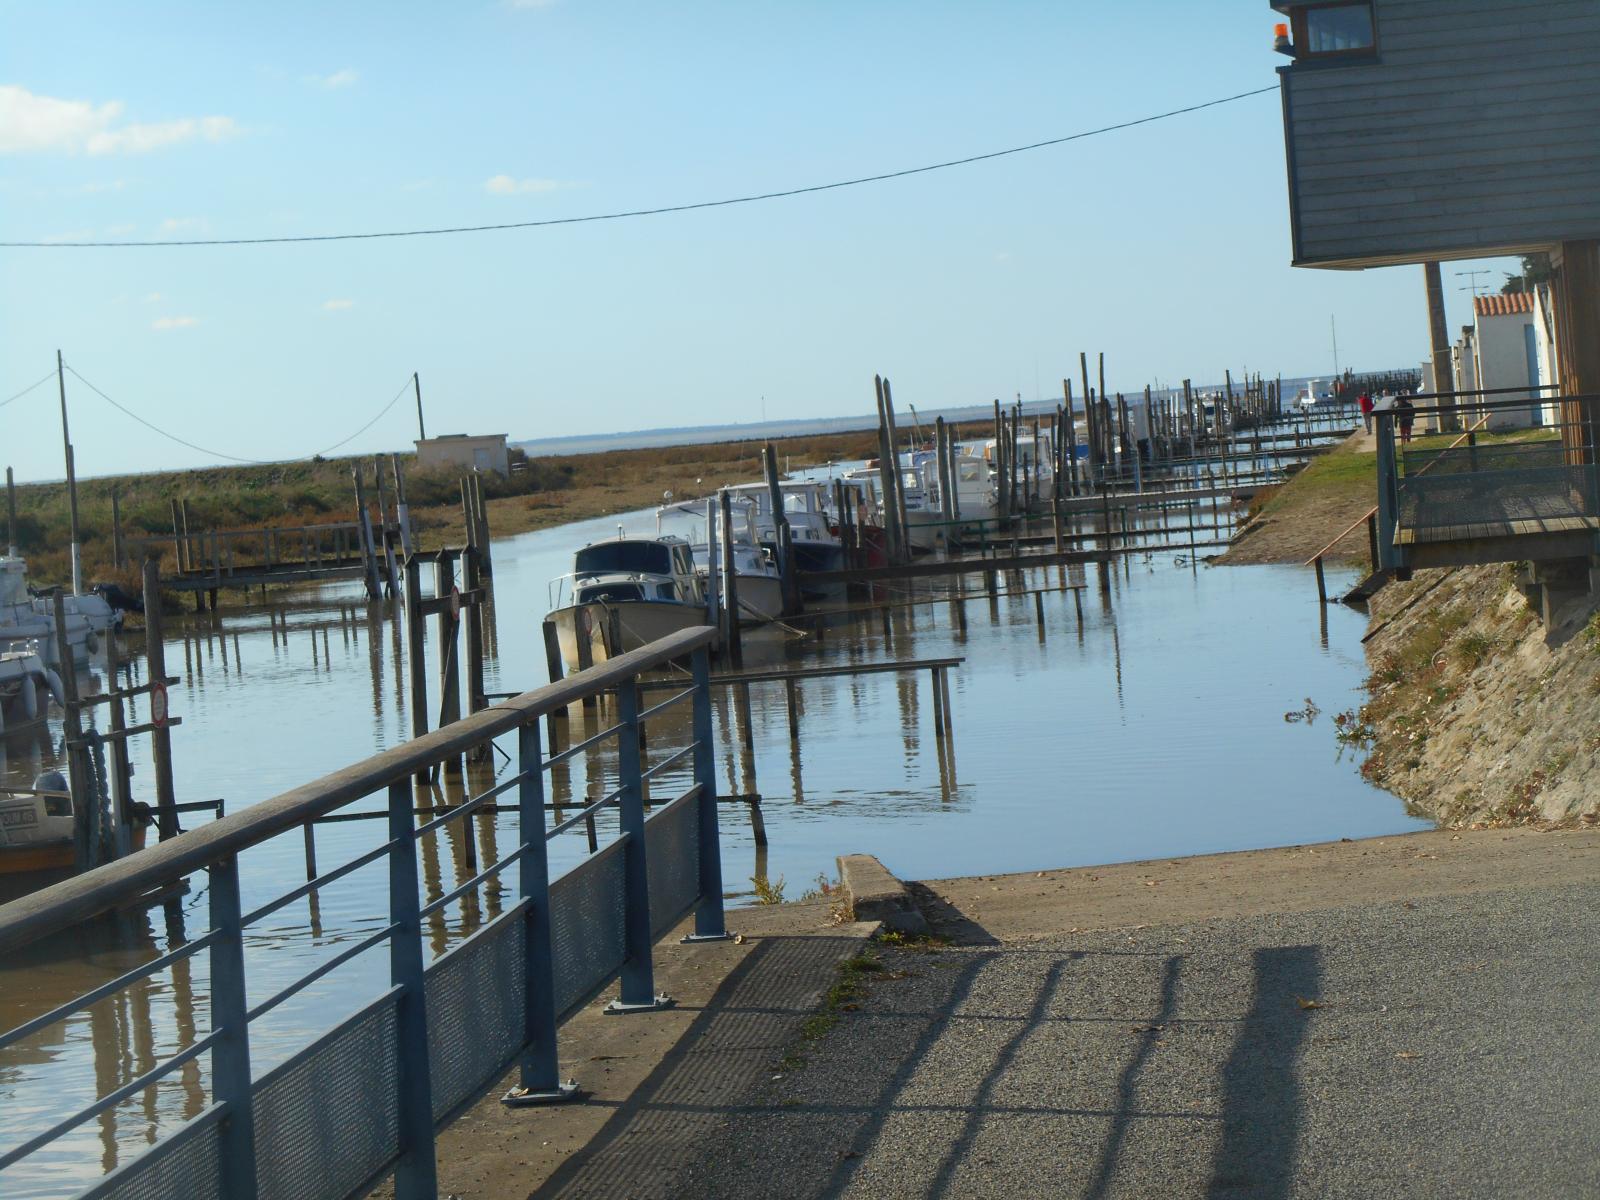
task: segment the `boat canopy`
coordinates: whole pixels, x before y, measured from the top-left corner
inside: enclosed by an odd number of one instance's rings
[[[614,540],[587,546],[577,551],[575,557],[575,575],[623,574],[641,574],[672,575],[673,567],[669,545],[661,541],[647,540]]]

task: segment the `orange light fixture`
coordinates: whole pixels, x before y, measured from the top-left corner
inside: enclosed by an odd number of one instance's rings
[[[1274,51],[1286,54],[1293,54],[1293,49],[1289,34],[1289,26],[1285,23],[1274,24]]]

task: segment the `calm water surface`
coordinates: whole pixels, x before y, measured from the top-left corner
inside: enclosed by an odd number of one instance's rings
[[[724,877],[730,891],[749,895],[753,874],[784,881],[790,898],[833,869],[836,854],[869,851],[906,878],[1009,872],[1393,833],[1423,827],[1391,796],[1366,784],[1335,741],[1332,714],[1360,703],[1362,616],[1333,606],[1320,626],[1313,583],[1301,569],[1194,567],[1173,548],[1105,573],[1068,569],[1072,592],[1045,593],[1041,629],[1032,595],[968,598],[963,622],[949,600],[829,628],[822,638],[755,638],[746,664],[819,665],[915,658],[963,657],[951,680],[954,742],[943,754],[935,739],[928,672],[801,681],[795,693],[800,740],[790,741],[789,691],[780,683],[749,688],[749,749],[742,746],[738,692],[717,691],[722,791],[761,794],[770,846],[758,852],[743,806],[723,806]],[[223,799],[233,812],[408,738],[402,632],[381,611],[369,616],[354,587],[284,593],[270,606],[171,623],[168,669],[184,677],[170,704],[184,722],[173,738],[179,800]],[[209,1028],[204,954],[0,1055],[4,1149],[141,1072]],[[547,580],[568,571],[573,548],[617,529],[653,530],[654,514],[639,513],[529,534],[496,543],[489,692],[528,689],[546,680],[539,622],[547,607]],[[0,1176],[0,1196],[69,1194],[205,1105],[205,1059]],[[253,1004],[386,921],[386,869],[380,861],[275,914],[251,931],[246,961]],[[167,949],[175,932],[159,908],[93,940],[42,946],[0,972],[0,1028],[11,1026]],[[252,1052],[259,1073],[388,984],[383,949],[358,957],[251,1026]],[[515,843],[512,817],[504,814],[424,840],[425,886],[437,896]],[[303,882],[305,846],[298,832],[245,853],[241,869],[247,910]],[[494,887],[449,907],[426,931],[435,955],[501,908]],[[324,871],[379,843],[382,822],[356,821],[318,827],[317,860]],[[615,752],[554,774],[554,800],[599,795]],[[6,742],[0,777],[23,784],[53,758],[51,744]],[[204,877],[173,907],[191,933],[206,928]],[[552,843],[552,871],[561,872],[588,852],[580,829]],[[687,740],[686,709],[650,729],[663,754]],[[1053,569],[1003,581],[1003,589],[1058,586],[1063,576]],[[135,743],[136,792],[147,797],[147,746]],[[502,759],[470,780],[476,788],[507,769]],[[682,773],[659,782],[663,798],[687,786]],[[1311,701],[1321,715],[1290,722]]]

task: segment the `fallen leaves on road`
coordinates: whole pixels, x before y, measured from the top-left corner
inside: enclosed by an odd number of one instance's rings
[[[1311,1010],[1323,1008],[1325,1004],[1319,1000],[1307,998],[1298,995],[1294,996],[1298,1005],[1302,1010]]]
[[[1403,1060],[1413,1060],[1421,1057],[1419,1053],[1408,1051],[1397,1052],[1395,1058]]]

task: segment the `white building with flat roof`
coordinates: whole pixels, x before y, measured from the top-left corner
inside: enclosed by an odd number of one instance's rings
[[[506,434],[484,435],[450,434],[415,441],[417,465],[420,469],[458,468],[483,472],[492,471],[509,478],[510,468]]]

